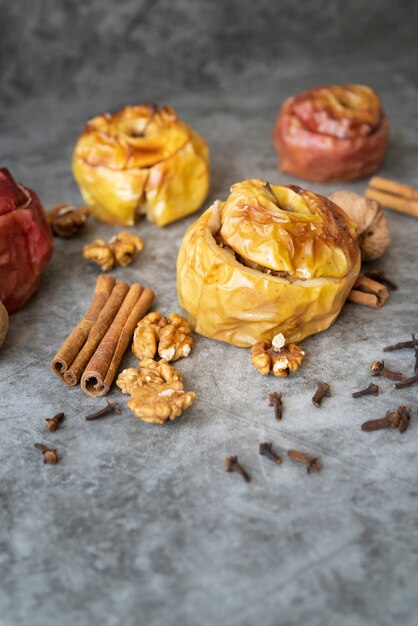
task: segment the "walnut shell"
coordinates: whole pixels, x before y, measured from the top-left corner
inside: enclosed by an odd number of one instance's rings
[[[358,238],[361,251],[361,256],[363,261],[372,261],[381,257],[391,241],[391,236],[387,220],[382,207],[377,201],[368,199],[353,192],[344,190],[333,193],[329,197],[333,202],[342,208],[345,212],[358,226]]]
[[[0,300],[0,346],[2,345],[5,339],[8,329],[9,325],[9,321],[8,312]]]

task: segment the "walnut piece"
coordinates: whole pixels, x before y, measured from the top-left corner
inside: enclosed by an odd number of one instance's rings
[[[272,373],[278,377],[287,377],[290,371],[296,371],[300,367],[306,353],[297,345],[292,343],[285,347],[285,337],[280,333],[273,338],[272,342],[266,341],[257,342],[251,349],[251,353],[252,363],[257,369],[260,374],[265,375]]]
[[[362,261],[369,261],[375,260],[382,256],[384,252],[390,243],[391,237],[387,220],[382,207],[379,202],[364,197],[349,191],[337,191],[328,197],[343,210],[358,226],[358,239],[361,251]]]
[[[144,359],[140,364],[138,370],[131,368],[123,371],[119,376],[116,383],[123,393],[132,395],[128,405],[133,414],[142,420],[149,423],[162,424],[179,416],[194,403],[195,393],[191,391],[185,393],[181,374],[164,359],[158,362],[152,359]]]
[[[190,353],[194,339],[190,335],[192,330],[186,319],[176,313],[172,313],[165,318],[160,313],[152,312],[143,318],[138,324],[135,331],[133,341],[133,352],[135,356],[141,360],[147,358],[154,358],[157,353],[163,359],[167,361],[175,361],[182,357],[187,357]]]
[[[144,247],[143,241],[139,236],[135,235],[128,231],[123,231],[112,238],[109,242],[109,244],[112,248],[114,252],[116,265],[125,266],[129,265],[132,261],[136,253],[141,251]]]
[[[115,265],[128,266],[133,260],[135,254],[143,249],[144,245],[143,241],[139,236],[135,235],[128,231],[122,231],[107,242],[103,240],[98,239],[89,244],[85,245],[83,249],[83,255],[85,259],[92,261],[100,266],[103,271],[111,270]]]
[[[183,385],[182,374],[164,360],[158,362],[151,358],[148,358],[141,361],[139,365],[139,369],[131,368],[125,369],[119,376],[116,383],[123,393],[133,395],[139,389],[145,386],[158,386],[167,383],[177,389],[183,389]]]
[[[75,207],[64,203],[55,205],[47,215],[47,220],[54,235],[63,238],[71,238],[83,228],[89,215],[89,210],[84,206]]]

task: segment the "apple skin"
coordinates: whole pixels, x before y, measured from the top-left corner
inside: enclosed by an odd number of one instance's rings
[[[38,288],[42,271],[51,258],[53,250],[53,240],[51,231],[46,219],[42,205],[36,194],[31,190],[16,182],[6,168],[0,168],[0,299],[5,307],[9,314],[18,311]]]
[[[350,132],[341,133],[337,125],[337,132],[335,136],[330,133],[319,133],[314,121],[302,119],[295,114],[301,94],[285,101],[278,115],[273,134],[273,141],[279,156],[279,170],[305,180],[317,182],[352,181],[369,175],[377,170],[383,162],[387,146],[389,130],[388,119],[382,110],[378,124],[368,132],[364,132],[364,127],[359,126],[357,134],[355,126],[349,126]],[[315,98],[315,89],[302,93],[306,99]]]

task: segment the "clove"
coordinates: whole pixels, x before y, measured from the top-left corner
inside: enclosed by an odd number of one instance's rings
[[[291,459],[295,461],[306,465],[306,471],[308,474],[312,471],[320,471],[321,468],[320,457],[312,457],[305,453],[301,451],[291,449],[293,450],[288,450],[287,454]]]
[[[405,379],[405,375],[403,373],[391,371],[384,367],[384,360],[380,361],[374,361],[370,367],[372,376],[382,376],[391,380],[397,380],[397,381]]]
[[[282,418],[282,392],[270,392],[268,395],[269,400],[269,404],[270,406],[274,406],[275,414],[275,419],[279,422]]]
[[[379,391],[379,386],[376,384],[370,383],[368,387],[365,389],[352,393],[352,397],[355,398],[361,397],[369,395],[374,395],[374,396],[378,395]]]
[[[112,403],[109,399],[107,406],[100,410],[95,413],[86,416],[85,419],[88,421],[90,421],[102,418],[110,414],[115,413],[120,414],[121,412],[119,408],[119,404],[116,402]]]
[[[237,455],[231,455],[226,457],[224,461],[224,468],[226,472],[235,472],[241,475],[245,482],[250,482],[251,480],[249,475],[239,463]]]
[[[387,428],[390,424],[390,421],[387,415],[383,418],[376,419],[372,420],[368,420],[361,425],[361,429],[365,432],[371,432]]]
[[[394,385],[396,389],[400,389],[405,388],[418,383],[418,374],[415,375]]]
[[[330,397],[331,395],[330,385],[327,382],[319,381],[317,389],[312,399],[313,404],[318,408],[321,406],[322,401],[324,397]]]
[[[63,412],[60,412],[51,418],[47,418],[45,421],[45,427],[48,432],[55,432],[59,427],[65,416]]]
[[[271,442],[264,442],[259,444],[259,454],[266,457],[278,465],[282,463],[282,459],[273,451]]]
[[[395,429],[399,427],[401,420],[401,416],[399,412],[397,411],[387,411],[386,416],[386,417],[388,421],[388,426],[390,426]]]
[[[415,337],[415,333],[413,333],[412,336],[412,340],[401,342],[391,345],[384,347],[383,350],[385,352],[393,351],[403,349],[413,349],[417,350],[418,348],[418,341]]]
[[[398,408],[398,412],[400,416],[400,420],[398,424],[398,429],[401,434],[406,431],[407,427],[408,428],[411,416],[411,408],[406,406],[399,406]]]
[[[59,458],[58,457],[57,450],[55,449],[49,448],[43,444],[39,443],[35,443],[34,446],[36,448],[42,452],[45,464],[54,464],[58,463]]]
[[[396,429],[401,433],[405,432],[409,425],[411,415],[410,412],[411,411],[410,407],[400,406],[397,411],[387,411],[385,417],[378,419],[366,421],[361,425],[361,429],[366,432],[371,432],[391,427],[391,428]]]
[[[375,280],[393,290],[398,290],[398,285],[393,281],[387,277],[381,269],[375,269],[364,273],[365,276],[373,280]]]

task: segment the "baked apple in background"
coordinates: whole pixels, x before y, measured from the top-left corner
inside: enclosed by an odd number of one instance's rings
[[[9,323],[8,312],[0,300],[0,348],[3,343],[7,334],[9,326]]]
[[[38,287],[42,271],[52,256],[53,246],[52,234],[48,224],[40,201],[33,191],[16,182],[6,168],[0,168],[0,299],[9,313],[17,311],[28,300]]]
[[[287,343],[298,342],[308,336],[326,329],[335,321],[360,271],[360,252],[356,235],[356,226],[340,208],[327,198],[295,186],[273,186],[258,178],[233,185],[229,196],[225,202],[217,201],[190,226],[181,245],[177,262],[177,290],[179,303],[198,333],[241,347],[248,347],[262,340],[271,340],[279,333],[283,334]]]
[[[282,171],[303,179],[320,182],[343,181],[354,180],[368,175],[378,169],[384,159],[388,138],[388,120],[382,109],[381,103],[377,94],[372,88],[361,85],[324,86],[307,90],[286,100],[281,108],[276,123],[273,136],[275,146],[279,156],[279,167]]]
[[[145,104],[136,106],[128,106],[113,114],[107,113],[97,116],[88,122],[75,147],[73,158],[73,172],[86,204],[97,219],[113,224],[132,225],[140,214],[145,214],[147,219],[162,227],[199,209],[207,196],[209,185],[209,159],[207,144],[194,130],[178,118],[172,108]]]

